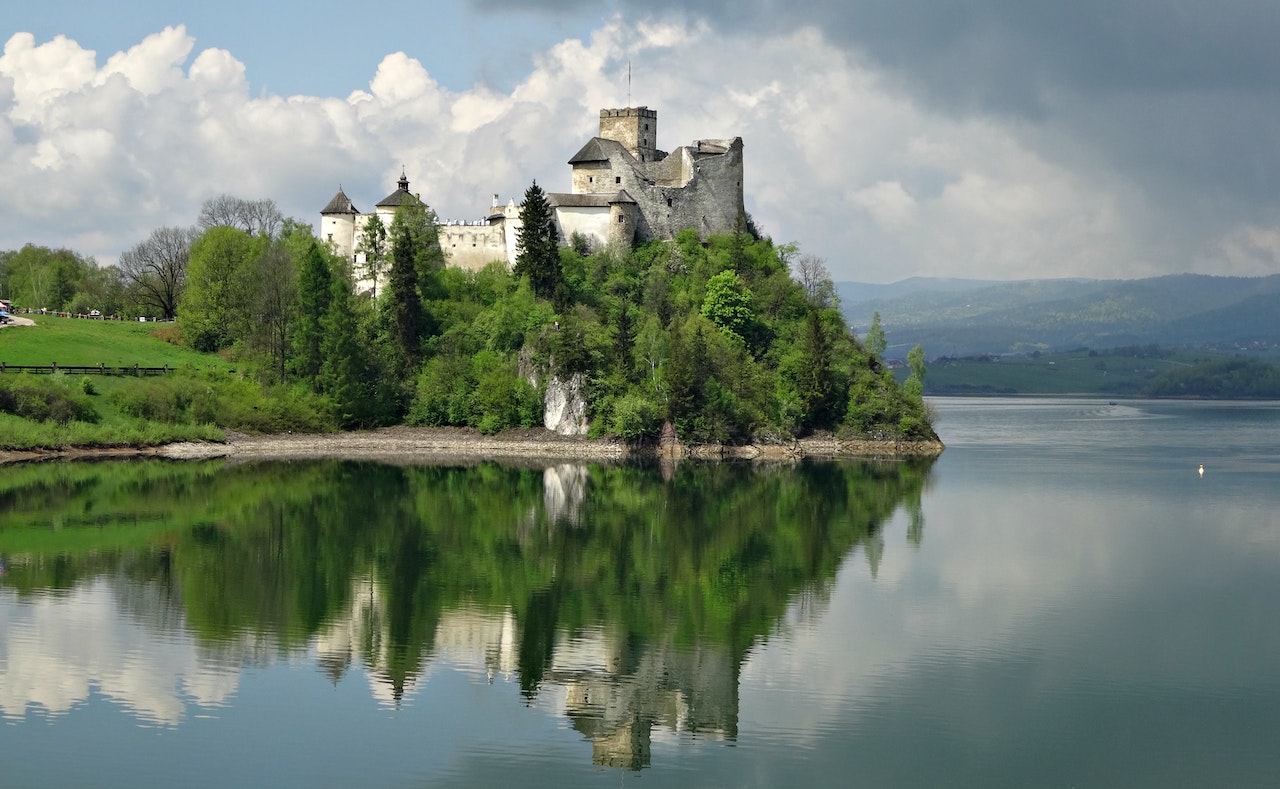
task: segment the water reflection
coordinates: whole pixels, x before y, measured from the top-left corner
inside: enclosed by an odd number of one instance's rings
[[[411,467],[329,461],[235,465],[146,462],[11,466],[0,483],[0,627],[6,635],[0,665],[0,714],[13,721],[34,710],[63,715],[99,695],[127,709],[141,722],[171,726],[234,701],[241,668],[309,660],[335,685],[353,673],[367,678],[373,698],[393,709],[416,695],[438,665],[462,666],[516,682],[525,705],[551,694],[573,728],[591,741],[595,764],[635,769],[650,763],[650,737],[655,727],[717,741],[737,737],[739,672],[750,647],[773,632],[792,602],[822,600],[846,556],[861,548],[874,574],[886,546],[878,529],[901,506],[911,515],[910,539],[918,543],[923,533],[920,497],[929,474],[929,462],[778,466],[686,464],[665,476],[657,466]]]

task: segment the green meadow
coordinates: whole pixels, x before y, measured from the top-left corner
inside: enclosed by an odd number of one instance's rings
[[[47,316],[19,316],[33,318],[35,326],[10,326],[0,329],[0,361],[7,365],[47,366],[56,363],[61,366],[92,366],[100,364],[110,367],[160,367],[229,370],[233,366],[216,355],[202,353],[166,340],[166,336],[176,338],[177,324],[142,323],[129,321],[105,321]]]
[[[218,355],[202,353],[170,342],[176,331],[175,325],[34,316],[36,326],[10,326],[0,330],[0,361],[9,366],[46,366],[169,367],[175,372],[160,376],[9,372],[0,375],[0,450],[59,449],[74,447],[146,447],[181,441],[223,441],[225,427],[249,433],[334,430],[329,405],[300,387],[264,387]]]

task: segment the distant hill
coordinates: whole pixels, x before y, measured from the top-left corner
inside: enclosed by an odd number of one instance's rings
[[[847,282],[835,283],[845,315],[861,336],[875,313],[879,312],[889,345],[887,357],[903,357],[916,343],[923,346],[929,358],[1062,350],[1085,347],[1101,349],[1153,344],[1168,347],[1256,350],[1280,348],[1280,275],[1259,278],[1223,277],[1185,274],[1135,280],[1025,280],[1002,282],[917,278],[887,285]]]

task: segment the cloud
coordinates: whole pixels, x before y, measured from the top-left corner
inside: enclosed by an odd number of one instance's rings
[[[1154,63],[1136,63],[1109,28],[1098,42],[1102,58],[1120,71],[1109,78],[1072,49],[1070,31],[1041,30],[1049,22],[1095,30],[1092,4],[1054,20],[993,1],[960,18],[919,3],[827,5],[780,16],[774,0],[708,4],[696,15],[622,12],[586,36],[549,44],[511,89],[450,90],[432,76],[431,65],[400,51],[386,54],[364,88],[344,97],[252,95],[244,64],[228,49],[199,49],[183,26],[166,28],[105,59],[62,36],[40,44],[24,32],[8,39],[0,66],[0,250],[30,242],[71,247],[109,263],[157,226],[192,223],[203,200],[221,193],[275,199],[287,214],[311,223],[340,184],[364,211],[393,189],[402,167],[416,190],[446,218],[479,218],[494,193],[517,198],[534,177],[550,190],[568,189],[567,158],[595,131],[598,109],[634,103],[659,109],[659,144],[667,150],[705,136],[745,138],[747,208],[767,233],[825,258],[837,279],[887,281],[908,276],[1141,276],[1172,271],[1269,274],[1268,234],[1276,234],[1277,198],[1267,193],[1280,161],[1259,149],[1259,130],[1280,125],[1280,109],[1241,110],[1231,91],[1270,90],[1248,68],[1278,58],[1226,23],[1212,23],[1198,50],[1175,19],[1146,32],[1139,4],[1121,3],[1119,20]],[[1202,74],[1173,62],[1185,47],[1197,64],[1239,34],[1246,49]],[[1198,116],[1215,113],[1222,130]],[[1215,151],[1226,134],[1233,151]]]
[[[103,695],[141,720],[162,725],[178,725],[190,710],[222,706],[238,691],[238,672],[208,664],[189,637],[155,638],[144,623],[123,614],[115,579],[97,579],[63,595],[42,597],[29,604],[0,606],[0,623],[8,636],[0,647],[0,718],[21,719],[32,709],[51,715],[62,714],[88,702],[95,693]]]

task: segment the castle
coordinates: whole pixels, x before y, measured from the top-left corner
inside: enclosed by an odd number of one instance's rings
[[[657,149],[657,112],[646,107],[600,110],[599,135],[588,141],[568,162],[572,169],[570,193],[547,193],[562,245],[578,234],[595,247],[670,239],[683,229],[694,229],[701,237],[735,231],[744,216],[742,139],[703,139],[670,153]],[[486,218],[472,221],[438,220],[439,240],[449,266],[477,270],[494,261],[515,264],[517,231],[520,226],[519,208],[512,199],[503,207],[495,195]],[[409,193],[409,181],[402,172],[397,189],[377,204],[372,213],[361,213],[341,189],[321,212],[320,238],[330,242],[337,253],[352,259],[358,276],[367,276],[359,249],[365,223],[376,214],[388,228],[396,210]],[[361,293],[375,284],[367,278],[357,284]]]

